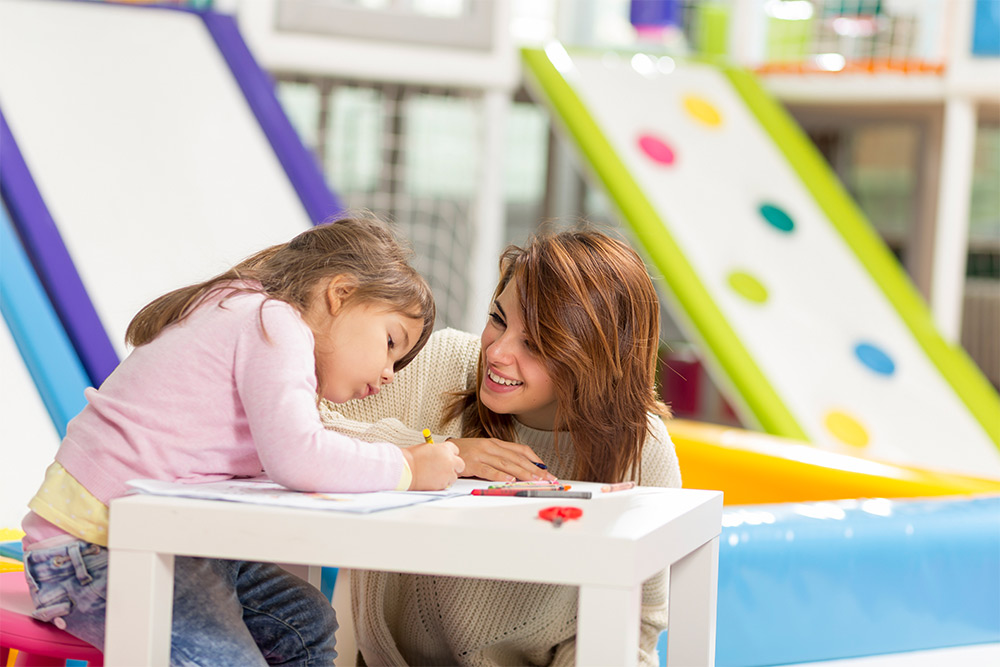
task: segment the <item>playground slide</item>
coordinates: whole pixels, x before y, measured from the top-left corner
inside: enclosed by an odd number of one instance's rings
[[[277,103],[271,81],[252,59],[231,17],[172,8],[54,0],[0,0],[0,186],[12,221],[94,386],[102,382],[125,353],[124,331],[132,316],[151,299],[174,288],[215,275],[260,248],[285,240],[341,209]]]
[[[0,453],[0,528],[16,528],[71,418],[85,405],[84,387],[99,385],[125,354],[124,331],[135,311],[159,294],[217,273],[258,249],[283,240],[342,210],[313,160],[293,130],[274,95],[272,82],[253,60],[229,16],[164,7],[132,6],[60,0],[0,0],[0,311],[0,368],[4,369]]]
[[[770,433],[903,465],[1000,478],[1000,398],[962,350],[942,340],[920,296],[805,136],[777,103],[744,71],[639,54],[571,54],[556,43],[543,50],[525,50],[524,61],[536,97],[549,106],[588,168],[614,201],[639,244],[662,277],[675,314],[702,349],[708,365],[744,420]]]

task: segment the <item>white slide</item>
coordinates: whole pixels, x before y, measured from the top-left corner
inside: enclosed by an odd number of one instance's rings
[[[594,178],[608,193],[651,263],[661,275],[674,312],[692,340],[699,343],[708,367],[732,400],[744,422],[775,434],[805,439],[822,446],[895,462],[1000,478],[1000,398],[963,351],[942,339],[916,290],[800,129],[748,72],[637,54],[571,54],[555,43],[544,50],[525,50],[524,61],[536,96],[550,108]]]
[[[314,222],[232,70],[200,13],[173,9],[58,0],[0,0],[0,110],[35,186],[118,358],[125,354],[124,331],[131,318],[146,303],[165,292],[215,275],[257,250],[287,240]],[[32,233],[31,208],[8,200],[8,208],[22,236]],[[59,311],[59,276],[42,275]],[[26,244],[36,266],[48,243],[33,247],[26,236]],[[75,331],[72,323],[67,327],[75,343],[94,332]],[[93,363],[82,353],[93,376]]]

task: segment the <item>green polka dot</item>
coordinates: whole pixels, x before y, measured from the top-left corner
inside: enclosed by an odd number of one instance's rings
[[[748,273],[741,271],[733,271],[728,278],[728,282],[731,288],[738,294],[749,301],[756,303],[764,303],[768,298],[768,291],[760,281]]]

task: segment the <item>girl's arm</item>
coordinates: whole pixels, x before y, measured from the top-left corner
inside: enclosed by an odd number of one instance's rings
[[[245,322],[239,335],[234,356],[233,373],[236,399],[242,404],[249,433],[241,433],[239,424],[233,436],[239,440],[250,441],[266,473],[277,483],[296,490],[357,492],[396,489],[404,480],[405,460],[399,449],[385,442],[371,443],[324,429],[316,408],[316,381],[312,334],[296,312],[288,304],[269,300],[259,314],[255,309]]]

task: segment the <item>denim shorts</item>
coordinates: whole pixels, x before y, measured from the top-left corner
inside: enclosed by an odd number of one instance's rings
[[[39,620],[50,622],[98,648],[103,649],[107,586],[108,552],[105,547],[81,541],[75,541],[65,545],[25,552],[25,575],[36,610],[32,615]]]
[[[245,667],[272,664],[312,666],[333,665],[336,619],[329,601],[317,589],[274,564],[176,556],[171,651],[171,666],[221,666]],[[25,552],[25,574],[36,609],[35,618],[48,621],[102,650],[104,644],[108,562],[108,549],[88,542],[77,541]]]

